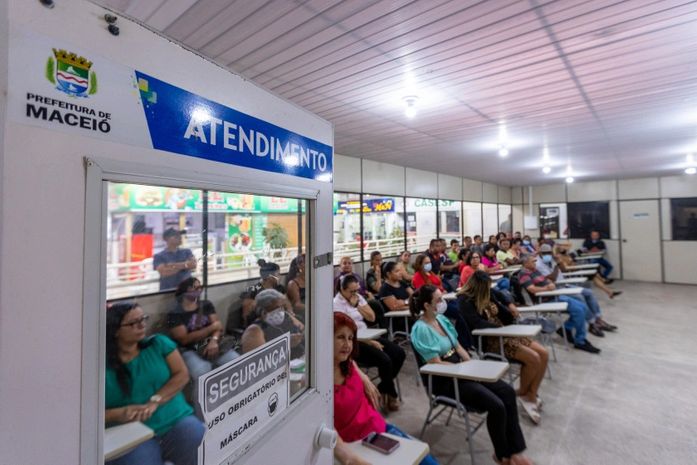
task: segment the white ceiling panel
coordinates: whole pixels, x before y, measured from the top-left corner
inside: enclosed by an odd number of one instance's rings
[[[568,165],[579,180],[679,174],[687,150],[697,150],[697,13],[696,1],[652,0],[429,0],[228,0],[105,0],[107,6],[141,21],[215,61],[331,121],[335,126],[335,146],[338,153],[509,185],[548,183],[565,178]],[[404,96],[417,95],[417,115],[411,119],[405,115]],[[542,154],[544,144],[549,148],[551,173],[544,176]],[[501,144],[511,149],[505,160],[496,155]],[[505,140],[501,139],[501,123],[505,124]]]

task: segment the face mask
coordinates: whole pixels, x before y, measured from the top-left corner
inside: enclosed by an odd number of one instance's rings
[[[429,272],[432,270],[432,265],[433,264],[429,263],[423,266],[424,271]]]
[[[542,255],[542,259],[546,264],[550,264],[553,260],[553,256],[551,255]]]
[[[524,240],[521,242],[525,245],[530,245],[530,241],[528,240]]]
[[[444,314],[447,309],[447,304],[446,302],[441,300],[437,305],[436,308],[437,313],[440,314]]]
[[[184,294],[184,297],[189,300],[193,301],[197,300],[200,296],[201,295],[201,291],[199,290],[195,290],[197,291],[189,291]]]
[[[280,326],[283,322],[285,318],[285,312],[283,308],[278,308],[266,314],[265,319],[266,323],[272,326]]]

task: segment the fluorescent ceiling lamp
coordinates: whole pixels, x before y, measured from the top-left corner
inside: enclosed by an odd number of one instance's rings
[[[686,174],[691,175],[693,175],[697,173],[697,168],[695,167],[689,167],[684,170]]]
[[[416,109],[416,105],[418,101],[418,96],[414,95],[409,95],[411,96],[406,96],[402,99],[406,107],[405,109],[405,113],[408,118],[412,118],[416,115],[417,111]]]
[[[568,176],[567,178],[566,176],[566,183],[570,183],[569,184],[574,182],[574,178],[572,176]]]
[[[551,167],[549,166],[544,166],[542,170],[544,174],[549,174],[551,171]]]
[[[507,147],[503,146],[498,151],[500,157],[506,157],[509,155],[509,151]]]

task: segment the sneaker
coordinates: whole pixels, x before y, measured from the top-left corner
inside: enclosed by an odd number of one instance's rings
[[[566,338],[568,342],[573,344],[574,342],[573,336],[570,330],[567,330],[566,333]],[[556,332],[562,339],[564,338],[564,334],[562,328],[558,328]]]
[[[605,284],[611,285],[610,284],[614,283],[614,279],[610,278],[604,278]]]
[[[539,424],[541,420],[541,417],[536,407],[536,403],[530,402],[519,398],[519,401],[525,412],[534,424]]]
[[[583,344],[577,344],[579,343],[574,344],[574,348],[585,351],[590,353],[597,354],[601,352],[602,351],[598,348],[594,346],[588,341],[587,340],[582,343]]]
[[[589,332],[595,336],[598,337],[605,337],[600,325],[598,323],[594,323],[589,325]]]

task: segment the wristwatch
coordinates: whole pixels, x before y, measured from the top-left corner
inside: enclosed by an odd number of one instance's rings
[[[152,403],[160,404],[163,398],[162,396],[158,394],[154,394],[154,395],[150,397],[149,401]]]

